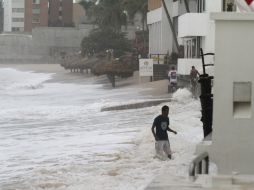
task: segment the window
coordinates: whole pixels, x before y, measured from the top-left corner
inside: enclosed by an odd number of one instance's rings
[[[24,28],[22,27],[12,27],[12,31],[15,32],[23,32],[24,30]]]
[[[40,9],[37,9],[33,8],[32,11],[33,14],[40,14]]]
[[[15,22],[24,22],[24,18],[12,18],[12,21]]]
[[[32,23],[39,23],[40,22],[40,18],[38,14],[34,14],[32,18]]]
[[[33,4],[32,8],[35,9],[40,9],[40,5],[38,4]]]
[[[184,57],[187,58],[198,58],[199,56],[199,52],[201,41],[201,37],[195,37],[191,38],[188,38],[184,39]]]
[[[234,82],[233,85],[233,114],[234,118],[251,118],[251,110],[252,101],[251,103],[252,91],[252,84],[253,83],[245,81],[247,82]]]
[[[12,12],[14,13],[15,11],[17,13],[24,12],[24,8],[12,8]]]
[[[234,1],[235,0],[223,0],[223,11],[228,12],[235,12],[236,10],[236,5]]]
[[[205,0],[198,0],[197,3],[197,7],[198,5],[197,9],[199,13],[201,13],[205,11]]]
[[[40,4],[40,0],[33,0],[33,4]]]

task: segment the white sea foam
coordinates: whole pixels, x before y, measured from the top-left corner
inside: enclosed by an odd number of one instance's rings
[[[173,99],[174,101],[178,101],[180,103],[184,103],[192,101],[191,99],[192,97],[191,93],[188,89],[184,88],[182,88],[178,89],[174,94],[173,92]]]
[[[52,77],[52,74],[39,73],[27,72],[21,72],[14,69],[8,68],[3,68],[5,69],[0,69],[0,79],[1,83],[0,90],[4,90],[23,89],[21,88],[28,89],[34,89],[41,88],[44,86],[41,84]]]
[[[177,131],[177,135],[169,134],[171,145],[174,152],[174,159],[170,161],[162,161],[154,158],[154,140],[151,134],[151,126],[154,117],[160,114],[161,105],[134,110],[99,112],[102,106],[114,105],[118,102],[144,101],[147,97],[141,96],[138,90],[123,89],[103,90],[100,85],[85,85],[49,83],[44,83],[51,75],[0,69],[0,73],[4,74],[9,80],[4,82],[6,91],[14,91],[16,93],[0,94],[0,151],[0,190],[10,189],[29,190],[39,189],[53,190],[95,190],[99,189],[110,190],[126,190],[143,189],[157,175],[165,171],[171,176],[187,177],[188,164],[193,157],[195,146],[202,138],[202,130],[200,120],[200,109],[199,102],[190,98],[183,105],[183,101],[189,97],[187,90],[176,92],[175,96],[179,93],[176,101],[166,103],[170,108],[170,115],[171,127]],[[35,90],[15,87],[33,83],[42,83],[43,87]],[[20,83],[23,77],[30,75]]]

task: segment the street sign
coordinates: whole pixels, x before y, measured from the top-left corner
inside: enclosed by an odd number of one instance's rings
[[[139,59],[139,75],[142,76],[153,76],[153,59]]]

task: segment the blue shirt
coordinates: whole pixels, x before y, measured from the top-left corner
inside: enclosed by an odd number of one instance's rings
[[[154,119],[153,126],[157,127],[156,128],[156,134],[157,140],[168,140],[168,136],[167,131],[169,128],[169,119],[168,117],[164,117],[161,115],[158,116]]]

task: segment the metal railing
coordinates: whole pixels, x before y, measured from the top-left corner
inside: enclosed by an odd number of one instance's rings
[[[194,180],[196,179],[196,175],[199,174],[208,174],[209,172],[209,156],[207,152],[205,152],[201,154],[194,159],[191,164],[189,168],[189,176]]]

